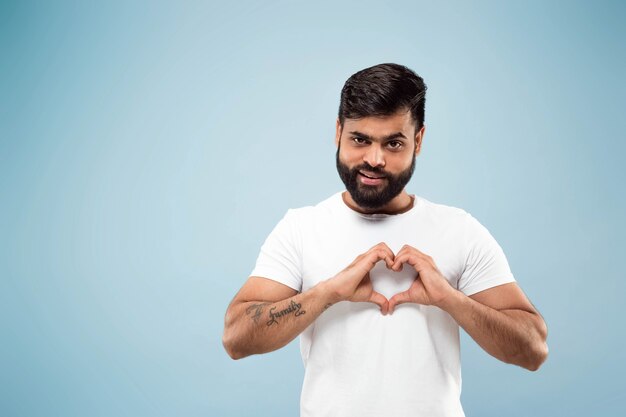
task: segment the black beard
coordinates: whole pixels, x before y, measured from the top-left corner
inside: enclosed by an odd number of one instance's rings
[[[339,156],[340,147],[338,147],[336,154],[336,164],[339,175],[346,187],[352,198],[360,207],[371,210],[380,208],[386,205],[398,195],[400,194],[413,175],[416,162],[416,156],[414,153],[412,162],[410,167],[396,175],[393,175],[380,168],[373,168],[366,163],[355,167],[351,169],[340,161]],[[383,184],[374,186],[362,184],[358,178],[359,170],[367,171],[385,176]]]

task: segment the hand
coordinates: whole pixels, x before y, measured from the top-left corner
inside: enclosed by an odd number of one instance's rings
[[[355,302],[370,302],[379,305],[383,314],[387,314],[389,305],[387,298],[373,289],[369,273],[378,261],[384,260],[390,270],[394,261],[394,255],[391,250],[385,243],[381,242],[356,258],[353,262],[335,276],[328,281],[340,301],[345,300]]]
[[[389,301],[388,311],[391,315],[397,305],[410,302],[425,305],[432,305],[439,306],[446,297],[450,296],[456,291],[448,282],[438,269],[434,261],[431,257],[408,245],[404,245],[395,257],[394,262],[391,269],[395,271],[401,271],[405,262],[414,268],[417,273],[415,280],[409,288],[409,289],[393,296]]]

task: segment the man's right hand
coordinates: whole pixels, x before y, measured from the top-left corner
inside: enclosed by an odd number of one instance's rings
[[[387,298],[373,289],[369,273],[378,261],[384,260],[389,270],[393,266],[394,260],[394,255],[390,248],[383,242],[381,242],[356,258],[351,264],[332,278],[327,281],[329,285],[338,298],[338,301],[369,302],[379,305],[381,309],[382,314],[387,315],[389,306]]]

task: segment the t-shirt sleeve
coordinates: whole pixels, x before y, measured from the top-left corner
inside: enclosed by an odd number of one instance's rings
[[[472,216],[467,213],[466,226],[466,257],[465,266],[458,283],[458,289],[468,296],[492,287],[516,281],[511,271],[505,255],[502,249],[487,229]]]
[[[254,268],[250,275],[271,279],[288,286],[298,291],[301,291],[302,285],[301,262],[301,241],[296,222],[295,213],[293,209],[289,209],[282,219],[277,224],[268,236],[262,246]]]

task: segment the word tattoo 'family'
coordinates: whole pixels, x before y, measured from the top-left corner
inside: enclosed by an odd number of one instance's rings
[[[290,313],[295,312],[295,316],[299,316],[306,313],[306,311],[301,309],[301,304],[296,302],[292,300],[290,305],[285,309],[278,312],[274,313],[274,310],[278,307],[272,307],[269,312],[270,316],[270,320],[267,322],[267,326],[270,326],[279,322],[275,319],[278,317],[282,317]]]

